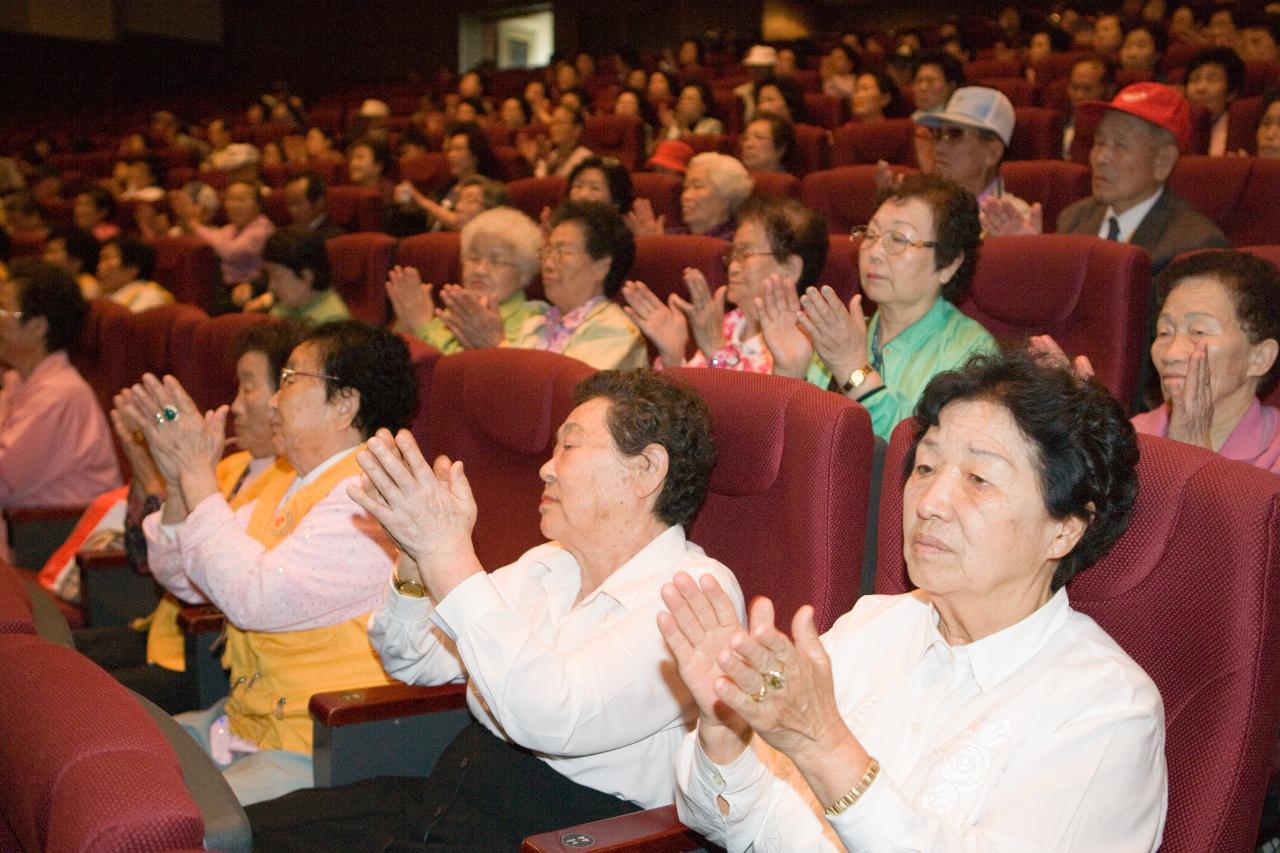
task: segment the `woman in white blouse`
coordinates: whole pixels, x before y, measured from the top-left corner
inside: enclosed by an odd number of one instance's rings
[[[1136,490],[1137,444],[1120,408],[1099,385],[1022,353],[1001,358],[976,357],[965,369],[935,376],[917,408],[918,428],[903,495],[904,554],[914,593],[865,597],[820,638],[808,606],[797,613],[790,638],[775,628],[769,600],[756,600],[745,632],[713,581],[680,576],[662,592],[671,612],[658,617],[682,676],[699,705],[699,724],[676,758],[677,804],[681,820],[730,850],[1151,851],[1159,846],[1168,805],[1162,702],[1153,681],[1090,618],[1071,609],[1064,584],[1103,555],[1124,529]]]

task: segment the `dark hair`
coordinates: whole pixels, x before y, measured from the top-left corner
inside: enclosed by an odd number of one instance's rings
[[[942,269],[963,255],[963,259],[952,278],[942,286],[941,296],[954,304],[962,298],[970,286],[976,265],[982,230],[979,221],[979,210],[974,195],[954,182],[932,173],[915,173],[906,177],[882,193],[877,202],[877,208],[889,199],[902,203],[912,198],[922,200],[931,210],[935,231],[935,269]]]
[[[881,93],[889,95],[889,101],[882,111],[887,118],[896,115],[900,108],[900,94],[897,86],[889,76],[882,71],[867,68],[855,76],[855,84],[857,77],[868,75],[873,77]]]
[[[268,238],[263,250],[263,262],[276,263],[289,269],[296,275],[301,276],[304,271],[309,270],[313,273],[312,290],[319,292],[329,288],[331,276],[330,265],[324,241],[306,225],[294,225],[278,229]]]
[[[553,229],[566,222],[576,222],[584,232],[586,253],[594,260],[611,257],[611,265],[603,283],[604,295],[611,298],[617,293],[634,260],[635,252],[634,237],[619,213],[612,205],[602,202],[568,200],[560,204],[553,213],[549,225]]]
[[[779,91],[791,114],[791,119],[794,124],[806,123],[807,115],[803,91],[798,82],[789,77],[779,77],[771,75],[755,83],[753,90],[753,98],[757,103],[761,90],[767,86],[773,86]]]
[[[939,68],[947,82],[957,86],[966,86],[966,78],[962,64],[952,54],[940,49],[924,50],[918,56],[912,74],[913,80],[921,67],[932,65]]]
[[[523,96],[513,96],[503,100],[504,105],[507,99],[516,101],[520,108],[526,125],[533,120],[533,111],[531,106]]]
[[[1172,263],[1161,271],[1152,282],[1161,306],[1173,290],[1189,277],[1208,277],[1217,280],[1229,293],[1241,326],[1252,345],[1270,339],[1280,340],[1280,270],[1271,262],[1249,253],[1232,250],[1215,250],[1200,252]],[[1280,358],[1277,358],[1268,373],[1258,379],[1258,395],[1265,397],[1280,381]]]
[[[305,196],[308,202],[313,203],[323,200],[327,189],[327,181],[325,177],[314,171],[303,171],[290,178],[285,184],[294,183],[300,180],[306,180]]]
[[[18,309],[23,315],[23,324],[36,316],[45,317],[47,324],[45,343],[48,352],[73,349],[79,340],[88,316],[89,308],[74,277],[63,268],[32,257],[15,259],[10,266],[10,277],[18,291],[17,297]]]
[[[822,215],[794,198],[773,195],[769,196],[751,196],[737,215],[739,224],[748,221],[758,222],[764,228],[774,258],[784,264],[793,254],[801,259],[802,267],[796,285],[799,292],[816,283],[825,265],[829,244],[826,221]]]
[[[1048,36],[1052,52],[1065,53],[1071,49],[1072,41],[1072,36],[1060,27],[1049,25],[1045,25],[1034,30],[1030,35],[1033,37],[1038,34],[1042,33]]]
[[[155,250],[149,245],[138,240],[125,236],[119,236],[111,239],[103,246],[115,245],[120,253],[122,266],[133,267],[138,270],[137,277],[142,280],[150,280],[154,272],[155,258]]]
[[[75,226],[57,227],[51,232],[47,241],[62,240],[65,246],[67,255],[80,261],[82,271],[92,272],[97,267],[101,245],[90,232]]]
[[[630,211],[634,200],[634,193],[630,173],[618,158],[594,155],[578,163],[568,176],[568,187],[572,187],[574,180],[584,171],[591,169],[599,170],[604,175],[609,188],[610,197],[614,206],[620,213],[624,214]]]
[[[456,122],[448,126],[445,133],[445,140],[461,135],[466,137],[469,151],[476,162],[476,171],[486,177],[497,180],[503,180],[503,169],[487,134],[476,122]]]
[[[363,136],[353,141],[347,148],[348,160],[355,148],[362,146],[368,148],[375,162],[380,165],[385,174],[390,163],[390,153],[388,145],[382,140],[367,136]]]
[[[1058,562],[1050,586],[1055,591],[1105,555],[1128,526],[1131,508],[1138,489],[1137,469],[1138,448],[1134,429],[1120,405],[1096,378],[1082,380],[1069,369],[1020,350],[998,355],[974,355],[962,369],[938,373],[927,386],[915,410],[916,434],[904,468],[904,476],[914,469],[915,451],[928,429],[938,425],[942,409],[954,400],[985,401],[998,405],[1009,413],[1021,434],[1030,442],[1046,513],[1053,519],[1082,518],[1088,526],[1074,548]]]
[[[383,427],[394,433],[408,424],[417,402],[418,384],[406,343],[400,336],[388,330],[353,320],[335,320],[321,325],[309,332],[300,343],[315,344],[323,358],[325,373],[338,379],[326,381],[326,399],[331,399],[343,388],[355,389],[360,395],[359,411],[353,423],[366,439]]]
[[[772,112],[755,112],[746,126],[758,121],[763,121],[769,124],[773,147],[781,152],[780,159],[785,161],[795,150],[795,134],[794,125],[786,119]]]
[[[663,374],[644,369],[627,371],[600,371],[583,380],[575,388],[575,406],[603,397],[610,402],[606,420],[613,442],[624,456],[635,457],[651,444],[659,444],[667,450],[668,469],[654,507],[655,516],[668,525],[687,525],[691,523],[707,494],[717,454],[707,405],[695,391]]]
[[[683,94],[684,90],[691,88],[697,90],[703,103],[704,111],[704,117],[713,117],[716,113],[716,106],[713,94],[709,86],[704,80],[698,79],[690,79],[683,84],[680,89],[680,94]]]
[[[151,156],[141,156],[132,158],[128,161],[131,166],[140,163],[146,164],[156,186],[164,186],[167,175],[167,171],[164,161],[157,157]]]
[[[488,115],[489,111],[488,106],[485,102],[482,97],[476,96],[461,99],[458,105],[465,104],[470,105],[479,116],[483,116]]]
[[[1234,50],[1224,47],[1210,47],[1196,53],[1188,62],[1185,69],[1185,79],[1189,81],[1192,74],[1202,66],[1215,64],[1223,67],[1228,83],[1228,94],[1239,94],[1244,81],[1245,70],[1243,62]]]
[[[1157,61],[1165,52],[1168,42],[1168,38],[1167,34],[1163,28],[1150,22],[1142,21],[1131,26],[1125,30],[1124,35],[1125,39],[1131,33],[1140,30],[1147,32],[1153,40]]]
[[[235,351],[237,361],[245,354],[253,352],[261,353],[268,361],[268,381],[273,391],[277,388],[280,374],[294,348],[304,339],[309,327],[305,321],[294,319],[280,319],[257,323],[247,328],[237,339]]]
[[[112,194],[106,188],[99,186],[95,186],[86,190],[83,194],[87,196],[98,210],[103,213],[109,218],[114,214],[116,206],[115,200]]]
[[[628,87],[621,90],[618,94],[619,98],[624,92],[628,92],[634,95],[637,101],[639,112],[639,116],[644,124],[650,128],[654,128],[658,125],[659,121],[657,114],[652,104],[650,103],[644,90]]]
[[[692,37],[687,37],[680,42],[678,48],[682,48],[687,43],[691,43],[695,46],[696,52],[696,62],[698,66],[704,65],[704,57],[705,59],[704,47],[701,41]]]
[[[1071,70],[1081,63],[1087,63],[1099,66],[1102,70],[1101,82],[1105,84],[1109,92],[1114,85],[1117,67],[1115,62],[1108,56],[1098,53],[1089,53],[1081,56],[1072,63]]]

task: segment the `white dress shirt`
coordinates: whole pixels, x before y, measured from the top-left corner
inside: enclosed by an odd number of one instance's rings
[[[949,646],[937,629],[938,614],[923,591],[899,596],[864,596],[822,639],[833,660],[836,700],[847,725],[883,769],[864,795],[842,815],[827,819],[794,764],[758,739],[727,767],[713,764],[690,734],[677,759],[677,804],[681,820],[731,851],[1055,851],[1154,851],[1160,844],[1167,806],[1163,705],[1153,681],[1093,620],[1071,609],[1063,589],[1045,605],[1012,627],[967,645]],[[717,795],[729,802],[729,816],[720,815]]]
[[[742,593],[731,571],[686,540],[683,528],[674,525],[658,536],[576,605],[582,571],[571,554],[553,542],[533,548],[514,563],[488,574],[478,573],[456,586],[437,606],[430,599],[402,596],[389,586],[383,605],[370,619],[370,639],[388,673],[406,683],[435,685],[470,677],[467,701],[472,713],[496,735],[531,750],[556,771],[578,783],[649,808],[672,803],[672,759],[696,717],[695,704],[676,674],[674,661],[656,624],[656,615],[665,609],[659,590],[677,571],[714,576],[732,599],[741,619],[744,611]]]
[[[1108,206],[1099,229],[1098,236],[1104,239],[1108,239],[1109,223],[1112,216],[1117,218],[1119,229],[1119,242],[1130,242],[1134,233],[1159,199],[1165,188],[1162,184],[1154,193],[1123,213],[1117,214],[1112,206]]]
[[[214,493],[198,503],[180,525],[160,524],[161,511],[150,515],[143,522],[150,568],[157,581],[181,600],[192,603],[211,602],[219,607],[230,622],[243,631],[295,631],[337,624],[371,611],[378,603],[383,585],[394,564],[396,549],[380,526],[347,495],[347,488],[360,478],[354,475],[338,482],[329,494],[314,504],[287,538],[270,551],[244,531],[258,500],[251,501],[233,512],[222,494]],[[312,482],[352,450],[348,448],[327,459],[304,477],[296,477],[280,503],[287,501],[296,490]]]

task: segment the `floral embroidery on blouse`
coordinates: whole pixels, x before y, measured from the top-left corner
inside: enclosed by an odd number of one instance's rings
[[[605,297],[601,295],[592,298],[566,314],[554,305],[544,314],[544,322],[537,333],[537,337],[531,348],[559,353],[564,351],[574,333],[592,311]]]

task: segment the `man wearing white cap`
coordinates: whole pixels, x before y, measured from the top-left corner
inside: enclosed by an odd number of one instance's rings
[[[752,119],[755,109],[754,88],[757,83],[771,75],[778,59],[777,51],[771,46],[758,44],[752,46],[744,58],[743,63],[751,73],[751,79],[734,88],[734,93],[742,104],[744,125]]]
[[[1004,94],[994,88],[971,86],[959,88],[954,92],[941,112],[922,114],[916,117],[917,123],[931,130],[934,141],[935,163],[933,171],[957,183],[974,194],[981,206],[988,198],[997,198],[1024,216],[1030,212],[1030,205],[1018,197],[1006,192],[999,174],[999,165],[1011,140],[1015,124],[1015,114],[1012,104]]]
[[[1182,95],[1166,85],[1142,81],[1126,87],[1109,102],[1085,101],[1076,106],[1076,115],[1084,120],[1100,115],[1090,152],[1091,196],[1072,203],[1058,216],[1057,233],[1088,234],[1136,245],[1149,252],[1154,275],[1178,255],[1198,249],[1231,247],[1218,227],[1164,185],[1182,149],[1188,148],[1191,132],[1190,106]],[[1008,209],[997,202],[982,205],[990,234],[1040,233],[1044,228],[1039,204],[1027,214]]]

